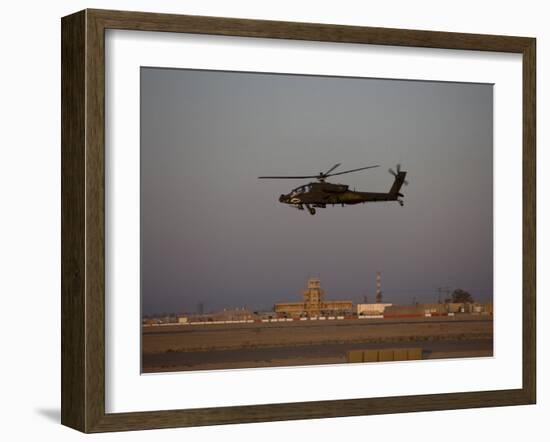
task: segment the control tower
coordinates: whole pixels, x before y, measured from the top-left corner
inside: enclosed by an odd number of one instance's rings
[[[320,280],[319,278],[310,278],[308,281],[308,285],[306,290],[304,290],[303,295],[305,307],[305,311],[311,314],[316,315],[320,314],[320,308],[321,304],[324,300],[324,290],[321,289]]]
[[[345,300],[325,300],[325,293],[321,286],[320,278],[315,277],[309,279],[307,285],[307,289],[303,291],[303,302],[288,302],[278,303],[274,305],[274,310],[279,316],[288,317],[301,317],[336,316],[351,314],[353,307],[352,301]]]

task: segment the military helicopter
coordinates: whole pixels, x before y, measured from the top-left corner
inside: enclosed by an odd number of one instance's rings
[[[326,182],[327,178],[332,176],[341,175],[368,169],[379,167],[379,165],[368,166],[334,173],[331,173],[342,164],[338,163],[325,172],[321,172],[317,175],[305,176],[260,176],[259,179],[308,179],[315,178],[319,182],[313,182],[297,187],[287,194],[281,194],[279,198],[279,202],[296,207],[299,210],[307,209],[311,215],[315,215],[317,208],[325,208],[329,204],[334,205],[338,204],[342,206],[369,202],[390,201],[397,201],[402,207],[404,204],[403,199],[404,195],[399,192],[403,184],[409,184],[405,180],[406,172],[401,170],[400,164],[397,164],[396,171],[390,169],[388,170],[395,178],[392,186],[388,193],[372,192],[362,192],[349,190],[349,185],[337,184]]]

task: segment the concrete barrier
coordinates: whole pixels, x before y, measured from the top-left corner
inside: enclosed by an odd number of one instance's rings
[[[395,361],[418,360],[422,360],[422,348],[387,348],[385,349],[351,350],[346,353],[347,363],[369,362],[386,362]]]
[[[421,360],[422,358],[422,349],[420,348],[409,348],[408,350],[407,348],[408,358],[407,360]]]
[[[363,361],[366,362],[378,362],[379,360],[379,350],[364,350],[363,353]]]
[[[404,348],[397,348],[393,350],[393,360],[396,361],[400,361],[409,360],[408,353],[408,349]]]
[[[363,355],[365,353],[361,350],[351,350],[347,352],[347,362],[350,363],[357,363],[364,362]]]
[[[392,349],[380,349],[378,355],[378,361],[382,362],[393,361],[394,361],[394,350]]]

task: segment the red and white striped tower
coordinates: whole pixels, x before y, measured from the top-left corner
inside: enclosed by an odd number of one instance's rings
[[[376,303],[382,303],[382,299],[381,282],[381,273],[379,272],[377,272],[376,277]]]

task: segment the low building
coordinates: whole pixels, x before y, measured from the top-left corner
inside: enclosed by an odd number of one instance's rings
[[[492,314],[493,312],[493,305],[494,304],[490,303],[483,304],[476,303],[472,305],[472,313],[479,314]]]
[[[484,313],[488,311],[489,308],[492,312],[492,304],[483,305],[476,303],[447,303],[449,313]]]
[[[237,321],[242,321],[253,320],[255,316],[253,313],[245,308],[234,308],[230,309],[222,309],[224,310],[214,313],[205,314],[199,315],[194,315],[189,318],[190,322],[214,322]]]
[[[457,303],[446,303],[442,304],[436,303],[431,304],[427,303],[428,304],[394,305],[388,306],[384,311],[384,315],[391,316],[422,315],[440,315],[465,313],[486,314],[492,313],[492,304]]]
[[[237,321],[250,320],[254,318],[253,312],[252,312],[247,309],[243,307],[243,308],[224,309],[224,310],[216,315],[216,320],[233,321]]]
[[[352,301],[344,300],[324,300],[324,290],[321,289],[319,278],[310,278],[308,281],[308,287],[303,293],[303,302],[288,302],[275,304],[274,310],[279,317],[310,317],[331,315],[338,316],[351,314],[353,310],[353,305]]]
[[[386,308],[393,305],[390,303],[374,303],[372,304],[357,304],[357,315],[362,316],[379,315],[383,314]]]
[[[451,313],[459,313],[464,311],[464,305],[461,303],[447,303],[448,312]]]
[[[425,314],[424,307],[420,304],[410,304],[412,305],[401,304],[395,305],[387,307],[384,312],[384,316],[394,316],[417,315],[421,315]]]
[[[267,320],[275,318],[277,316],[275,312],[273,311],[255,311],[254,313],[253,311],[254,317],[254,319],[263,320]]]
[[[415,315],[413,316],[445,314],[449,312],[447,304],[440,304],[436,303],[432,304],[418,304],[404,305],[394,305],[387,307],[384,311],[384,315],[391,316],[402,316]]]
[[[448,308],[446,304],[434,303],[430,304],[419,304],[420,308],[421,306],[424,314],[441,314],[448,313]]]

